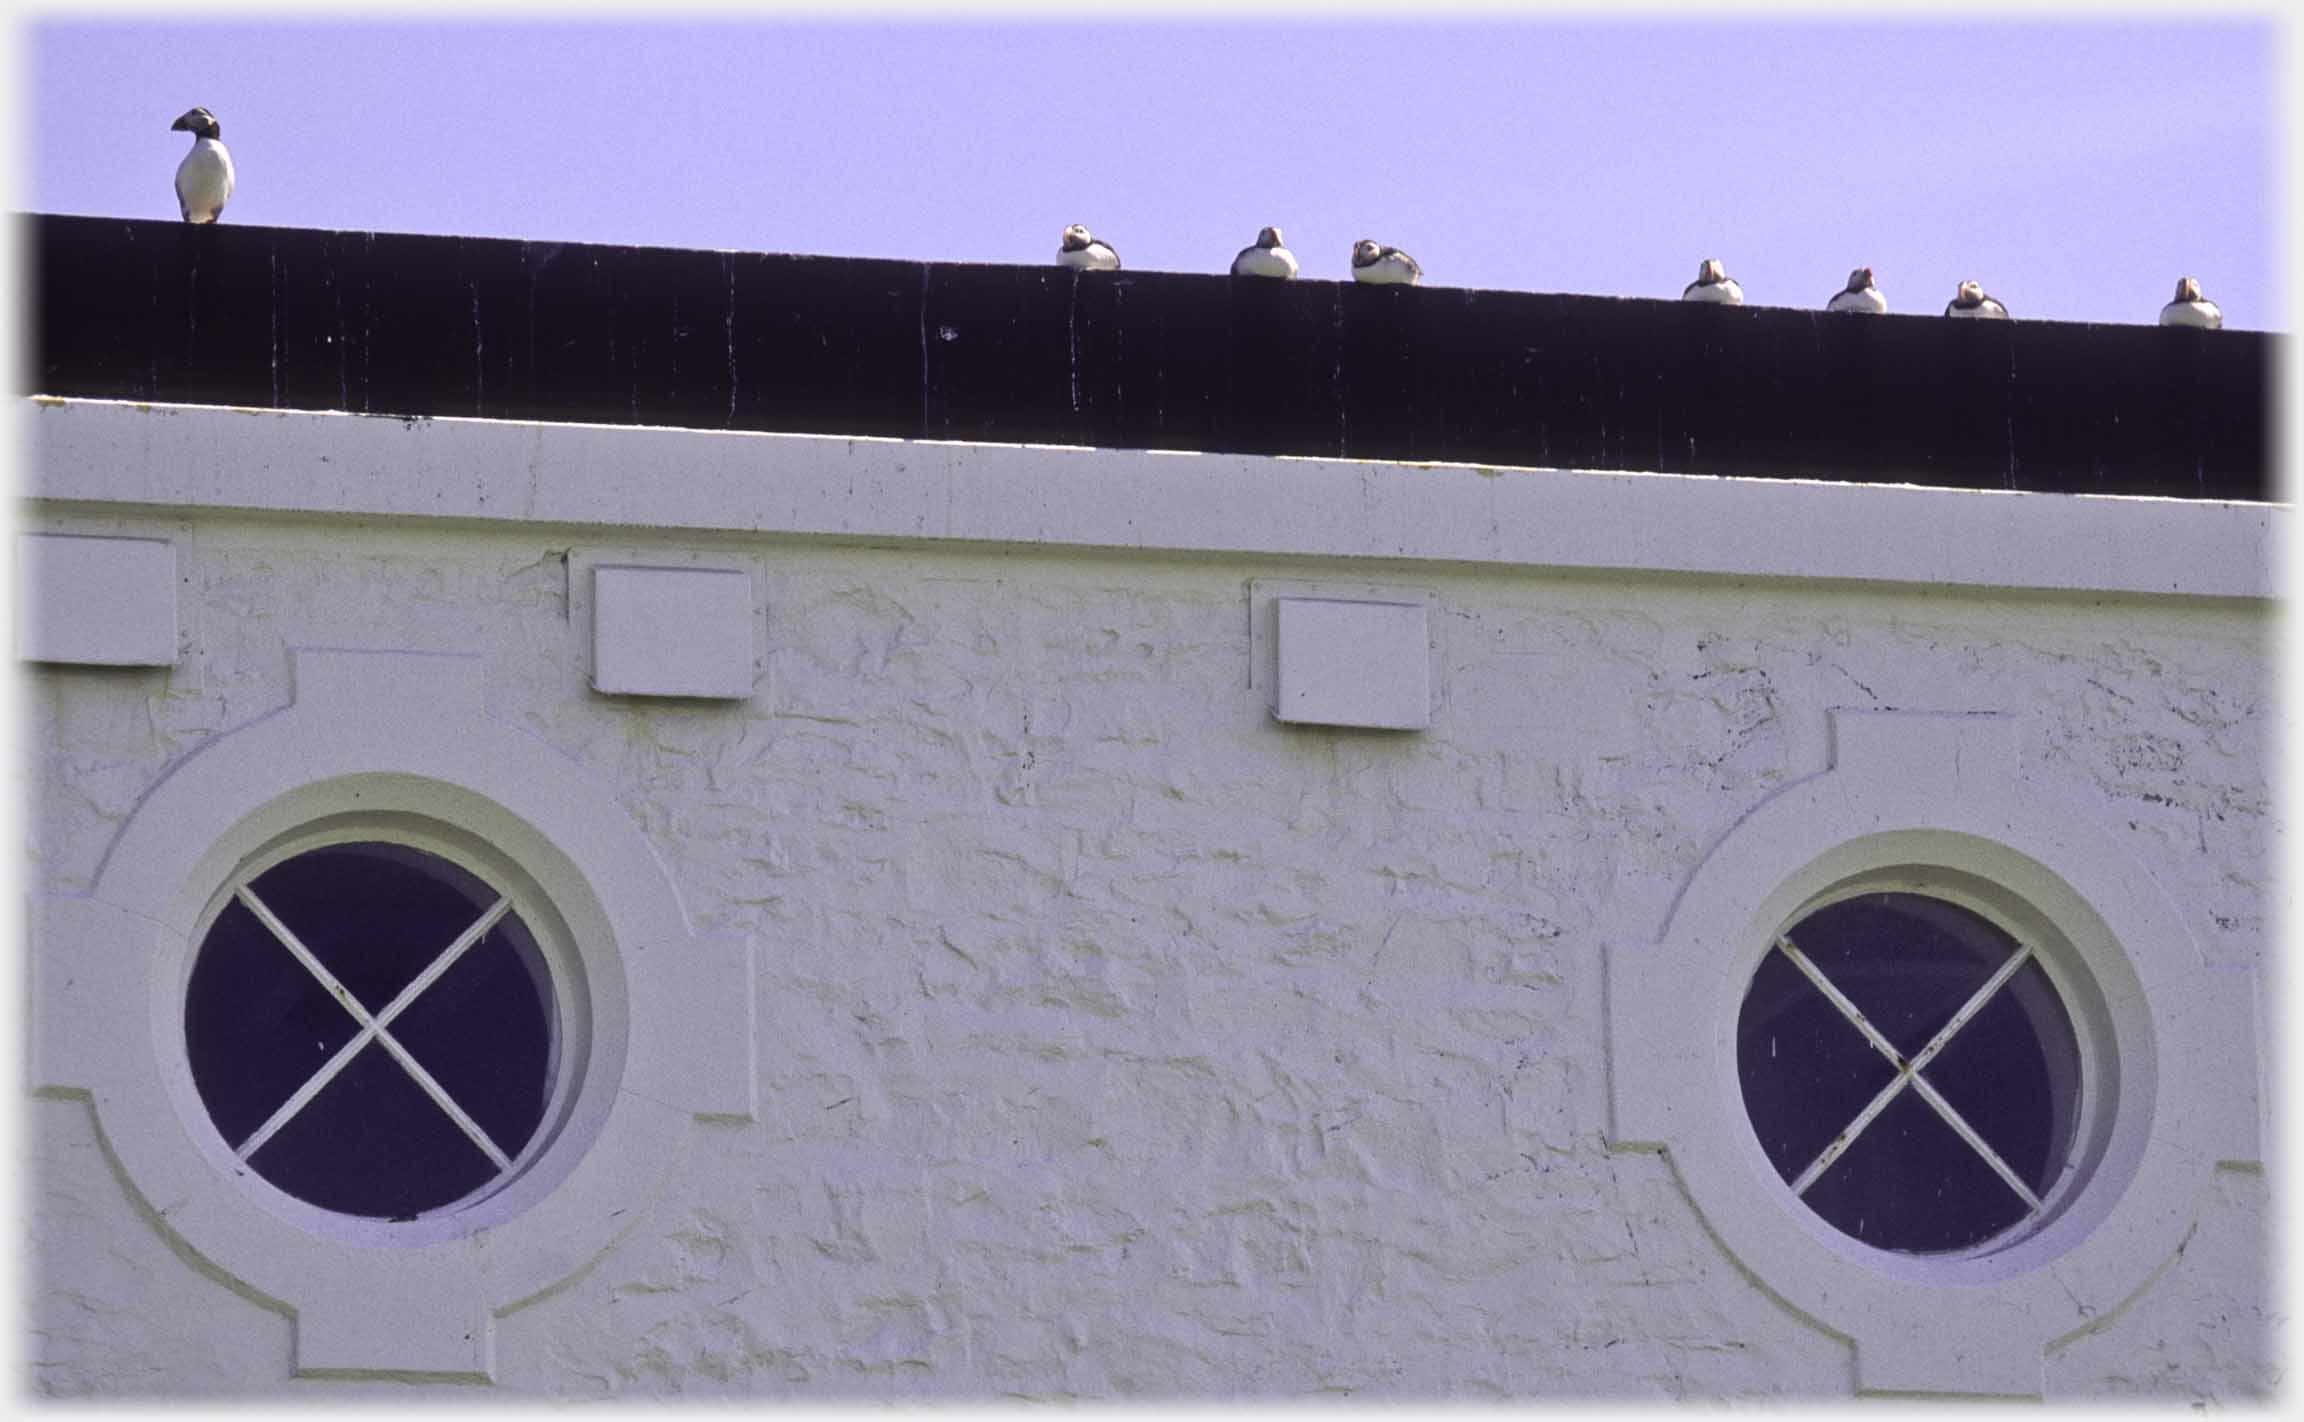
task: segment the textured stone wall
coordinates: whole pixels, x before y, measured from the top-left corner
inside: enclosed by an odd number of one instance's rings
[[[550,1397],[1705,1397],[1845,1394],[1850,1352],[1770,1299],[1711,1240],[1661,1156],[1607,1151],[1600,944],[1652,936],[1705,848],[1765,795],[1825,766],[1829,706],[2013,711],[2027,771],[2151,867],[2214,962],[2261,959],[2276,838],[2265,772],[2271,717],[2264,604],[1621,574],[816,542],[48,509],[38,527],[176,539],[185,654],[172,670],[27,669],[30,889],[84,890],[114,832],[174,759],[288,700],[288,646],[398,647],[485,653],[489,709],[605,780],[657,849],[699,927],[749,932],[757,947],[759,1123],[697,1126],[662,1199],[586,1276],[496,1324],[497,1385]],[[406,1385],[288,1381],[293,1323],[208,1280],[130,1204],[82,1101],[29,1102],[29,1368],[39,1392],[409,1396]],[[2049,1396],[2241,1397],[2274,1387],[2266,1177],[2227,1170],[2187,1247],[2133,1304],[2047,1359]],[[1346,576],[1432,590],[1438,674],[1433,730],[1412,734],[1279,726],[1249,686],[1249,579]],[[604,698],[587,690],[587,627],[570,617],[569,556],[763,569],[769,670],[750,702],[692,705]]]

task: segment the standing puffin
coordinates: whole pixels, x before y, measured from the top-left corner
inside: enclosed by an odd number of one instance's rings
[[[175,174],[175,188],[184,221],[209,225],[217,221],[234,188],[235,174],[231,157],[220,140],[220,124],[206,107],[194,107],[174,121],[170,131],[188,131],[193,134],[194,142]]]
[[[1283,244],[1281,230],[1275,226],[1266,226],[1260,230],[1254,245],[1244,249],[1235,257],[1230,270],[1233,275],[1290,279],[1296,277],[1300,268],[1297,260]]]
[[[1888,308],[1885,298],[1875,284],[1872,269],[1867,266],[1853,270],[1843,290],[1834,294],[1827,302],[1827,311],[1871,314],[1884,314]]]
[[[2004,305],[1984,292],[1980,284],[1972,279],[1960,282],[1955,298],[1945,309],[1945,316],[1990,319],[2012,319]]]
[[[1723,264],[1717,259],[1706,259],[1701,263],[1697,280],[1683,289],[1682,300],[1720,304],[1739,305],[1743,303],[1743,293],[1740,284],[1726,274]]]
[[[1381,245],[1369,239],[1361,239],[1352,248],[1352,267],[1355,280],[1363,283],[1418,285],[1421,278],[1421,268],[1411,256],[1398,248]]]
[[[1079,223],[1064,227],[1057,260],[1060,265],[1079,270],[1117,271],[1121,269],[1121,262],[1115,250],[1106,243],[1092,238],[1087,228]]]
[[[2159,316],[2159,324],[2165,326],[2187,326],[2208,329],[2220,329],[2223,323],[2221,311],[2216,304],[2205,299],[2198,283],[2193,277],[2181,277],[2176,287],[2174,299],[2163,307]]]

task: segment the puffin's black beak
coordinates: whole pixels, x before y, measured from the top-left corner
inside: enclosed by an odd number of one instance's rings
[[[189,122],[189,114],[179,118],[171,124],[171,131],[189,131],[191,126]]]

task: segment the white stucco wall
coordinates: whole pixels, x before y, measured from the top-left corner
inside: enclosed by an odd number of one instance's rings
[[[653,848],[697,932],[741,937],[753,954],[757,1118],[695,1123],[642,1218],[565,1288],[493,1319],[492,1384],[551,1397],[1842,1396],[1859,1384],[1852,1346],[1747,1275],[1700,1219],[1667,1154],[1609,1149],[1606,946],[1653,941],[1706,852],[1769,795],[1828,768],[1833,708],[2005,712],[2026,790],[2120,845],[2174,904],[2205,966],[2263,966],[2270,941],[2270,508],[2163,501],[431,421],[32,401],[24,529],[170,541],[182,651],[171,669],[27,668],[30,890],[85,895],[139,804],[183,757],[292,701],[292,647],[477,653],[484,711],[603,786]],[[32,1382],[45,1393],[405,1394],[406,1383],[294,1378],[296,1322],[204,1274],[122,1186],[86,1099],[52,1092],[29,1102]],[[2195,1226],[2132,1299],[2044,1354],[2046,1396],[2240,1397],[2276,1386],[2265,1172],[2223,1167],[2199,1196]],[[1347,580],[1428,598],[1434,648],[1431,729],[1408,733],[1281,725],[1251,682],[1251,584]],[[588,570],[606,564],[745,570],[758,588],[763,672],[750,699],[672,702],[593,691]]]

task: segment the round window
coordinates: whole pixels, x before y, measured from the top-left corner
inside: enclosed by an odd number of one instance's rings
[[[1762,1151],[1796,1196],[1838,1231],[1870,1246],[1909,1253],[1940,1254],[1996,1247],[2046,1217],[2055,1187],[2073,1170],[2081,1086],[2081,1050],[2067,1008],[2033,950],[1984,916],[1945,898],[1885,891],[1834,901],[1799,918],[1767,951],[1744,998],[1738,1023],[1737,1058],[1743,1101]]]
[[[335,842],[256,865],[229,887],[198,946],[188,983],[185,1024],[192,1082],[211,1121],[236,1159],[289,1196],[339,1214],[404,1221],[470,1204],[510,1182],[544,1143],[556,1096],[561,1023],[550,961],[508,893],[448,858],[398,842]]]

